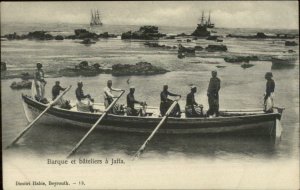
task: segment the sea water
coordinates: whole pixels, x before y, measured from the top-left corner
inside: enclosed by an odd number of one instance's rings
[[[75,101],[75,90],[78,81],[83,81],[83,88],[85,93],[89,93],[97,102],[103,102],[103,90],[107,80],[112,80],[114,87],[124,89],[128,92],[129,85],[134,85],[136,89],[135,94],[136,99],[140,101],[146,101],[148,105],[159,106],[160,100],[160,93],[164,84],[168,84],[170,92],[181,94],[180,106],[184,108],[186,95],[190,92],[190,84],[197,86],[196,101],[204,105],[204,109],[208,108],[206,93],[212,69],[218,71],[218,76],[221,80],[220,99],[220,109],[227,109],[262,108],[265,85],[264,73],[272,71],[276,85],[275,90],[275,105],[285,108],[281,122],[283,129],[281,138],[275,141],[269,138],[253,137],[221,137],[156,135],[147,146],[142,158],[147,163],[155,163],[159,162],[180,163],[184,162],[195,163],[201,162],[197,167],[215,163],[213,167],[221,170],[218,166],[219,162],[229,164],[227,168],[236,163],[251,164],[255,167],[265,163],[272,163],[272,166],[290,163],[295,163],[294,167],[298,166],[299,152],[299,58],[295,67],[277,70],[273,69],[271,61],[250,61],[254,66],[244,70],[239,64],[227,63],[222,58],[227,55],[262,55],[268,58],[293,48],[299,57],[298,47],[284,47],[284,40],[277,39],[267,40],[253,40],[229,38],[224,38],[223,44],[227,45],[229,51],[225,53],[217,53],[197,52],[195,57],[177,58],[177,50],[167,50],[145,47],[142,40],[122,40],[118,38],[111,39],[100,39],[97,43],[90,46],[83,45],[74,40],[54,41],[32,41],[28,40],[10,41],[1,41],[1,60],[7,63],[8,70],[21,70],[34,69],[37,62],[41,62],[44,66],[44,70],[47,77],[47,69],[71,67],[83,61],[87,61],[91,64],[98,63],[108,67],[118,63],[125,64],[134,64],[140,61],[146,61],[169,70],[166,74],[147,76],[128,76],[116,77],[109,74],[102,74],[92,77],[71,77],[47,78],[46,93],[47,97],[51,98],[51,88],[58,79],[64,88],[72,84],[72,89],[65,95],[65,99]],[[38,123],[19,141],[17,146],[3,152],[4,159],[23,157],[47,158],[65,156],[88,130],[60,124],[54,126]],[[128,163],[130,159],[143,143],[149,134],[114,133],[99,131],[94,131],[78,150],[77,155],[89,159],[115,158],[120,157]],[[9,84],[20,79],[1,80],[2,132],[2,147],[8,145],[17,134],[28,124],[22,106],[21,94],[31,94],[30,90],[12,90]],[[36,30],[44,30],[56,34],[71,35],[76,28],[88,28],[88,25],[52,24],[47,25],[37,24],[30,25],[14,24],[8,24],[1,26],[1,35],[16,32],[20,34]],[[231,33],[236,34],[253,35],[257,32],[263,32],[271,34],[280,33],[298,34],[298,31],[255,29],[220,29],[216,28],[217,34],[225,35]],[[107,32],[117,34],[131,30],[138,30],[139,26],[113,26],[106,25],[93,30],[98,33]],[[191,33],[195,27],[172,27],[160,26],[159,31],[170,34]],[[201,39],[189,43],[182,41],[182,45],[191,47],[197,45],[205,46],[217,43]],[[169,45],[178,45],[177,40],[160,40],[159,43]],[[125,94],[118,102],[126,104]],[[226,67],[217,68],[218,64]]]

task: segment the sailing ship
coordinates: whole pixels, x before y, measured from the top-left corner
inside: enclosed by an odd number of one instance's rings
[[[91,10],[91,19],[90,26],[102,26],[103,24],[100,18],[100,15],[98,9],[96,10]]]
[[[214,28],[214,24],[212,22],[211,24],[210,17],[210,13],[209,11],[209,16],[207,22],[206,20],[206,24],[207,28]]]
[[[200,24],[199,25],[203,27],[210,28],[214,28],[214,24],[211,22],[210,13],[209,11],[209,15],[208,18],[209,19],[205,20],[204,11],[202,11],[202,15],[200,20]]]

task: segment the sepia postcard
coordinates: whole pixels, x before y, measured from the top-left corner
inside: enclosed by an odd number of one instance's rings
[[[1,1],[1,106],[3,189],[10,190],[103,189],[299,189],[299,16],[298,1],[44,1],[15,2]]]

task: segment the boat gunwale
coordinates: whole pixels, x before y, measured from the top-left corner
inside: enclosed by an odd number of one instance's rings
[[[174,121],[195,121],[218,122],[221,120],[226,121],[229,119],[241,119],[248,118],[248,119],[260,117],[269,117],[273,116],[280,119],[282,114],[278,113],[262,113],[252,114],[254,113],[249,114],[245,114],[245,112],[241,112],[245,115],[239,115],[224,117],[212,117],[214,118],[203,117],[183,118],[171,117],[167,118],[170,120],[170,119]],[[51,107],[50,110],[53,109],[54,111],[56,110],[60,112],[80,114],[88,116],[99,116],[99,117],[103,114],[99,113],[94,113],[78,111],[64,109],[56,107]],[[119,115],[111,114],[106,115],[108,116],[121,119],[123,118],[138,119],[138,120],[142,119],[153,120],[159,120],[163,117],[151,117],[131,116]],[[33,99],[29,96],[22,94],[22,101],[24,101],[27,105],[28,103],[24,100],[26,99],[31,102],[40,106],[47,107],[47,104],[44,104]],[[226,113],[231,113],[229,112],[223,111]],[[238,113],[240,112],[235,112]]]

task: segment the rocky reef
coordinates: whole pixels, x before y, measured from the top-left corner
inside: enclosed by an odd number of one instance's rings
[[[210,36],[210,31],[208,31],[206,26],[201,26],[203,25],[198,24],[197,28],[195,30],[191,35],[193,36],[200,37],[206,37]]]
[[[246,69],[254,66],[254,64],[246,63],[244,63],[240,66],[244,69]]]
[[[285,44],[285,46],[297,46],[298,44],[294,41],[286,41]]]
[[[197,49],[190,47],[184,47],[183,45],[179,44],[178,49],[178,54],[195,54],[195,50]]]
[[[75,29],[74,31],[74,35],[64,36],[61,35],[53,36],[46,31],[37,31],[29,32],[28,34],[20,35],[19,35],[16,33],[8,34],[1,37],[3,37],[9,40],[21,40],[25,39],[34,40],[55,40],[74,39],[90,39],[109,38],[114,38],[118,36],[114,34],[108,34],[110,33],[106,32],[99,34],[94,33],[89,31],[85,29]]]
[[[245,62],[247,63],[251,61],[257,61],[260,59],[256,56],[229,56],[231,57],[226,57],[225,56],[224,61],[231,63],[238,63]]]
[[[155,40],[160,38],[166,36],[166,34],[159,33],[158,28],[157,26],[141,26],[139,30],[134,32],[130,31],[123,33],[122,32],[121,39],[134,39],[151,40]]]
[[[228,34],[227,37],[235,38],[239,38],[256,39],[265,39],[269,38],[274,39],[294,39],[295,37],[295,35],[285,34],[268,35],[266,35],[266,34],[262,32],[259,32],[255,35],[246,35],[248,36],[242,35]]]
[[[170,71],[163,68],[154,66],[150,63],[146,62],[139,62],[134,65],[126,64],[116,64],[112,66],[112,75],[117,76],[136,75],[150,75],[163,74]]]
[[[100,64],[96,63],[92,65],[89,65],[87,61],[83,61],[76,65],[74,66],[76,67],[69,67],[59,70],[59,74],[62,76],[72,77],[75,76],[95,76],[102,73],[111,73],[111,71],[112,70],[108,69],[101,68]]]
[[[12,82],[12,84],[10,86],[11,88],[16,90],[23,89],[31,89],[32,83],[32,81],[26,80],[22,80],[24,81],[16,82],[17,81]]]
[[[225,45],[208,45],[205,49],[206,51],[211,52],[221,52],[219,51],[223,52],[226,52],[227,50],[227,46]]]
[[[159,43],[153,42],[145,42],[144,45],[150,47],[158,48],[169,49],[175,49],[178,47],[175,46],[161,45]]]

